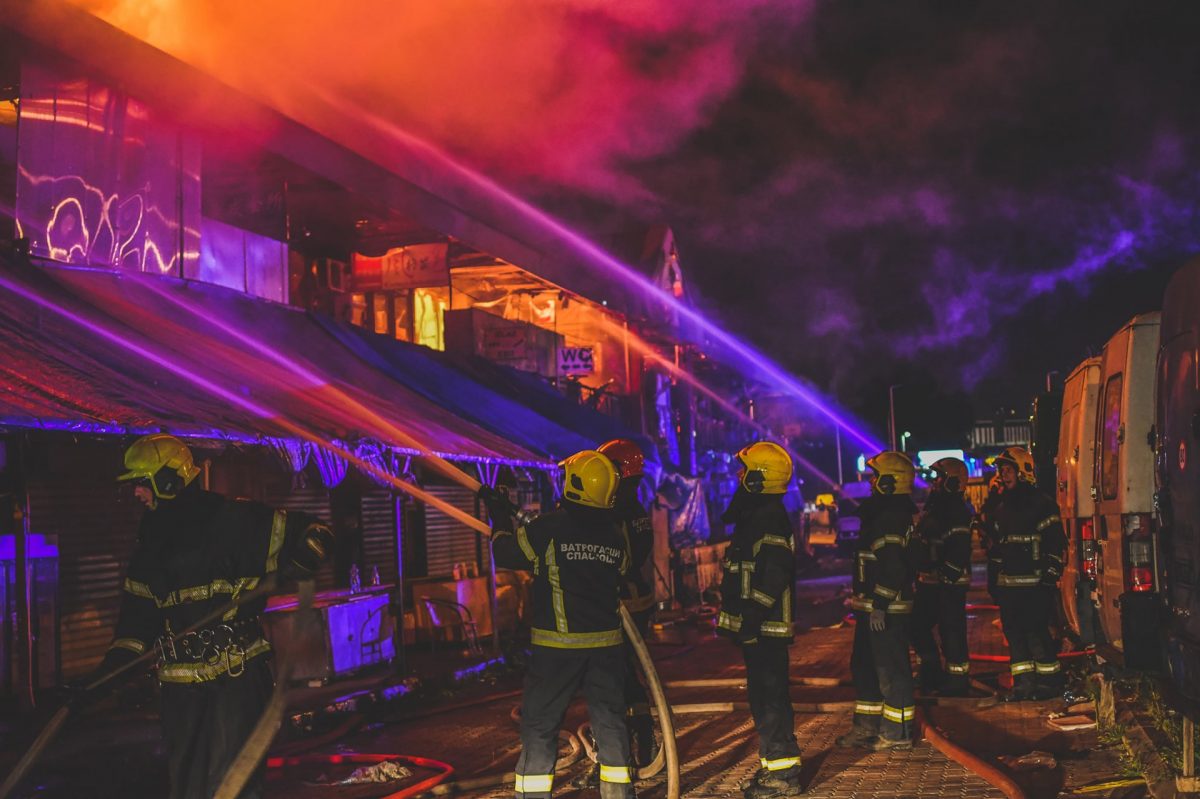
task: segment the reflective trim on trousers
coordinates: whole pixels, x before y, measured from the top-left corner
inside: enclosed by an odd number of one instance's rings
[[[1046,663],[1038,662],[1034,665],[1038,674],[1055,674],[1061,672],[1061,665],[1057,660],[1052,663]]]
[[[615,783],[623,783],[627,784],[632,782],[632,768],[625,766],[609,766],[601,764],[600,767],[600,774],[599,779],[604,782]]]
[[[573,649],[596,648],[620,645],[623,641],[623,634],[621,629],[608,631],[594,632],[559,633],[560,632],[533,628],[531,632],[531,643],[535,645],[563,649]]]
[[[517,774],[515,777],[515,790],[519,793],[548,793],[552,791],[554,774],[542,775],[525,775]]]
[[[760,759],[761,766],[769,771],[779,771],[788,769],[799,766],[802,760],[799,757],[784,758],[769,760],[764,758]]]
[[[958,663],[952,663],[946,662],[946,668],[947,672],[953,674],[968,674],[970,670],[970,662]]]
[[[888,705],[884,704],[882,708],[882,715],[885,720],[900,724],[913,720],[915,713],[915,706],[900,708],[894,708]]]
[[[854,712],[863,715],[878,715],[882,714],[884,707],[882,702],[861,702],[856,702]]]
[[[1036,668],[1035,662],[1030,661],[1024,662],[1014,662],[1010,664],[1010,673],[1015,676],[1022,674],[1034,672]]]

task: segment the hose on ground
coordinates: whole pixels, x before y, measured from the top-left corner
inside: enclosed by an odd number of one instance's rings
[[[918,716],[925,738],[944,755],[978,776],[1005,794],[1008,799],[1026,799],[1026,795],[1019,785],[999,769],[981,758],[955,744],[943,735],[929,719],[927,713],[917,710]]]

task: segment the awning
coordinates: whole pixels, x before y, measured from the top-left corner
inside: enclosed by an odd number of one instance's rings
[[[637,437],[616,419],[567,399],[539,376],[527,373],[477,357],[462,357],[399,341],[327,317],[313,316],[315,320],[340,342],[363,360],[438,405],[534,452],[556,460],[616,437]],[[646,439],[642,448],[654,456],[654,445]]]
[[[228,289],[138,273],[13,264],[0,260],[0,426],[122,434],[166,430],[181,435],[259,443],[310,436],[349,443],[367,439],[413,455],[424,447],[448,459],[548,468],[553,460],[457,415],[357,356],[305,311],[260,300]]]

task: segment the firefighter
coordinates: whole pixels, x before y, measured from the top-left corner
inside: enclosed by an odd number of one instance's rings
[[[987,496],[972,521],[972,533],[978,535],[981,547],[984,551],[987,558],[987,591],[994,600],[998,601],[997,578],[999,571],[999,550],[993,537],[994,528],[991,522],[1003,496],[1004,485],[997,471],[989,481]]]
[[[650,515],[639,499],[638,493],[644,474],[644,454],[636,443],[628,439],[615,439],[602,444],[598,450],[617,465],[619,480],[615,503],[615,509],[629,557],[629,568],[622,586],[622,601],[643,639],[647,635],[654,608],[653,580],[647,570],[653,570],[652,556],[654,541]],[[635,745],[635,762],[640,766],[648,765],[654,754],[654,722],[650,712],[650,700],[645,686],[641,680],[639,665],[631,646],[626,647],[625,693],[630,736]]]
[[[915,472],[912,462],[902,453],[887,450],[866,461],[871,473],[872,494],[860,505],[859,513],[862,523],[859,535],[851,605],[856,619],[851,664],[856,700],[852,731],[838,738],[838,745],[872,750],[911,749],[915,709],[911,665],[909,657],[909,619],[913,606],[913,583],[906,550],[917,510],[911,498]]]
[[[1009,642],[1013,690],[1006,699],[1013,701],[1050,698],[1062,695],[1065,687],[1057,648],[1049,630],[1057,584],[1062,572],[1066,540],[1056,503],[1036,488],[1034,463],[1029,451],[1020,447],[1009,447],[995,461],[1004,489],[1003,496],[990,521],[998,559],[997,589],[1003,627]]]
[[[229,499],[202,489],[195,479],[200,472],[187,445],[173,436],[155,433],[136,440],[124,454],[125,472],[117,478],[132,483],[135,496],[147,506],[127,573],[114,639],[93,680],[157,647],[160,656],[161,718],[167,749],[171,799],[207,799],[212,796],[264,710],[274,686],[267,656],[271,648],[264,635],[260,619],[266,603],[265,595],[229,611],[220,622],[182,636],[178,634],[277,571],[286,578],[310,576],[330,554],[334,538],[329,526],[306,514],[275,510],[258,503]],[[263,769],[261,763],[240,797],[261,797]]]
[[[765,799],[802,794],[800,775],[801,754],[794,732],[794,717],[789,692],[789,646],[793,640],[793,595],[795,579],[794,533],[782,499],[792,477],[793,464],[785,449],[771,442],[758,442],[743,448],[736,457],[740,463],[739,484],[722,519],[736,525],[724,559],[718,632],[733,638],[743,649],[750,709],[760,740],[760,768],[744,789],[746,799]]]
[[[563,461],[563,501],[560,507],[525,524],[516,525],[508,499],[486,485],[480,491],[492,521],[493,559],[498,567],[529,571],[533,573],[532,652],[525,680],[521,720],[522,751],[516,767],[516,795],[528,799],[549,799],[552,792],[558,744],[558,732],[573,695],[582,687],[598,749],[600,792],[603,799],[621,799],[634,796],[625,703],[623,635],[619,611],[621,585],[628,558],[620,526],[613,511],[619,480],[616,465],[596,450],[584,450]]]
[[[956,458],[942,458],[930,466],[933,476],[930,493],[916,524],[910,547],[912,563],[917,573],[912,620],[913,647],[918,657],[920,686],[923,692],[939,691],[943,696],[967,696],[969,686],[969,655],[967,647],[966,594],[970,583],[971,511],[963,496],[968,477],[966,463]],[[945,659],[945,670],[932,632],[936,625]]]

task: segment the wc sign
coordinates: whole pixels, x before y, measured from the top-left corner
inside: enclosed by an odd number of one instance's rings
[[[595,367],[592,347],[559,347],[558,352],[558,373],[565,376],[580,375],[589,375],[594,373]]]

